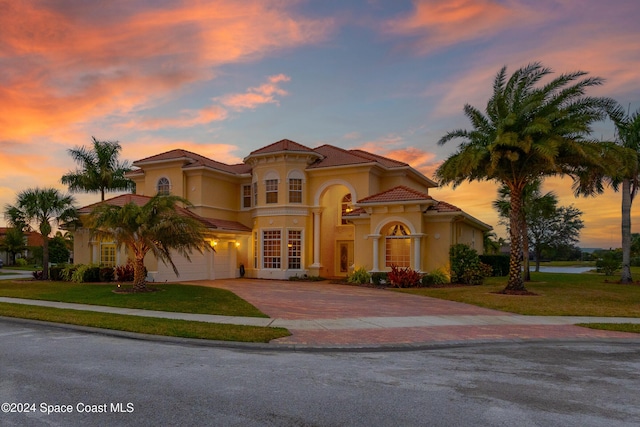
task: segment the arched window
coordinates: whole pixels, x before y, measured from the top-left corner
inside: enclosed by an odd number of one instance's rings
[[[157,193],[160,194],[168,195],[170,192],[170,183],[168,179],[169,178],[163,177],[158,180],[157,187]]]
[[[408,232],[404,225],[397,223],[393,223],[387,229],[385,240],[385,266],[390,267],[393,265],[399,267],[410,267],[411,244],[411,240]]]
[[[345,195],[342,199],[341,204],[341,224],[346,226],[347,222],[347,220],[343,218],[345,214],[349,213],[353,210],[352,203],[352,197],[350,193]]]

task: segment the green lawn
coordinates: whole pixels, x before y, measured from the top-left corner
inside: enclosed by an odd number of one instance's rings
[[[432,288],[404,289],[399,291],[449,300],[462,302],[493,309],[527,315],[564,315],[569,316],[640,317],[640,285],[623,285],[605,282],[606,279],[612,282],[618,280],[618,276],[608,277],[597,274],[532,273],[532,281],[526,284],[527,289],[538,295],[532,296],[517,296],[498,294],[506,285],[506,278],[488,278],[484,285],[447,288]],[[636,278],[640,275],[637,271]]]
[[[271,340],[291,335],[286,329],[222,324],[124,315],[75,310],[61,309],[6,303],[0,303],[0,316],[23,318],[108,329],[156,335],[227,341],[250,342],[267,342]]]
[[[154,293],[124,294],[113,293],[116,284],[80,284],[65,282],[58,282],[23,280],[0,281],[0,296],[9,297],[56,301],[107,306],[154,310],[178,312],[236,316],[255,317],[268,317],[253,306],[231,292],[226,290],[208,287],[171,284],[149,285],[160,290]]]
[[[0,296],[141,309],[178,312],[249,317],[268,317],[253,306],[229,291],[215,288],[196,286],[171,284],[153,285],[159,292],[138,294],[115,294],[116,284],[79,284],[64,282],[53,282],[22,280],[0,280]],[[270,340],[291,335],[286,329],[222,324],[100,313],[88,311],[71,310],[5,303],[0,303],[0,316],[15,317],[149,334],[216,340],[250,342],[269,342]]]

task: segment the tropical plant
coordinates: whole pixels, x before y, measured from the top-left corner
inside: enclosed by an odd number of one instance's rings
[[[422,285],[426,287],[433,286],[443,285],[449,283],[449,278],[447,274],[442,269],[438,269],[424,275],[423,276],[421,281]]]
[[[48,279],[48,272],[49,252],[48,247],[49,239],[52,229],[52,222],[59,224],[66,223],[70,224],[77,219],[77,214],[73,197],[69,195],[65,195],[53,188],[36,188],[22,191],[17,196],[17,202],[15,206],[7,205],[5,208],[5,219],[10,222],[14,227],[35,224],[43,237],[42,253],[43,257],[43,279]]]
[[[417,287],[420,285],[422,277],[420,273],[408,267],[403,268],[392,265],[391,270],[388,274],[388,278],[390,283],[392,287],[402,288]]]
[[[348,283],[361,284],[366,284],[370,283],[371,277],[369,272],[363,267],[359,267],[350,274],[347,279]]]
[[[188,210],[177,207],[179,202],[190,207],[189,202],[185,199],[171,195],[158,194],[141,206],[132,202],[119,206],[111,205],[107,203],[99,204],[88,217],[88,225],[91,230],[92,236],[101,239],[111,239],[119,246],[126,246],[134,256],[134,273],[133,292],[143,292],[147,290],[145,278],[146,274],[144,258],[148,253],[152,253],[158,260],[171,265],[176,275],[180,275],[172,259],[173,251],[190,260],[190,256],[194,250],[202,253],[207,247],[204,240],[206,229],[202,222],[193,217]]]
[[[0,242],[0,249],[1,249],[11,255],[11,264],[15,264],[15,257],[17,253],[24,251],[27,247],[25,243],[25,237],[23,232],[19,228],[15,227],[11,227],[6,230],[5,236]]]
[[[553,71],[536,62],[516,70],[508,79],[506,66],[495,77],[492,95],[487,104],[485,113],[470,105],[465,105],[464,110],[472,125],[472,130],[457,129],[448,133],[440,139],[439,146],[457,138],[463,139],[456,152],[444,161],[435,173],[441,183],[457,186],[466,181],[491,181],[508,186],[510,193],[510,262],[509,277],[504,292],[526,292],[522,274],[522,222],[523,192],[527,184],[547,176],[570,175],[574,180],[574,190],[583,194],[603,192],[603,177],[620,166],[622,150],[617,150],[614,144],[589,139],[592,124],[605,118],[615,107],[615,101],[608,98],[584,96],[588,88],[602,84],[603,80],[596,77],[585,77],[585,72],[562,74],[546,84],[537,85]]]
[[[122,190],[123,191],[134,190],[135,183],[124,175],[130,170],[129,162],[119,162],[118,157],[122,149],[118,141],[100,141],[92,136],[93,148],[83,146],[67,150],[74,160],[80,167],[62,176],[61,180],[63,184],[68,185],[69,191],[74,192],[83,191],[93,193],[100,193],[102,202],[105,198],[105,192]]]
[[[640,187],[640,109],[630,115],[625,115],[622,108],[618,108],[611,116],[615,124],[620,145],[630,151],[627,157],[629,161],[625,169],[620,169],[611,178],[613,188],[617,191],[621,185],[622,198],[621,215],[622,258],[621,276],[620,283],[633,283],[630,266],[631,266],[631,248],[632,244],[631,223],[631,210],[633,201]]]

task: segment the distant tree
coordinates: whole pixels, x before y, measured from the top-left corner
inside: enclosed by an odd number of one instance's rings
[[[532,215],[528,220],[528,237],[534,250],[536,264],[535,271],[539,273],[540,261],[544,249],[553,248],[558,252],[562,250],[571,250],[579,240],[580,231],[585,226],[581,219],[582,213],[579,209],[572,206],[561,206],[556,208],[552,211],[542,210],[539,215]]]
[[[623,109],[619,106],[611,115],[616,127],[620,145],[629,150],[629,154],[625,157],[628,161],[626,168],[620,168],[611,176],[612,186],[616,191],[621,187],[622,198],[621,215],[622,259],[621,276],[620,283],[633,283],[631,272],[631,210],[633,201],[640,187],[640,109],[630,115],[625,115]]]
[[[8,228],[4,238],[0,242],[0,248],[11,256],[11,260],[10,263],[11,265],[15,264],[15,258],[17,253],[21,253],[23,251],[27,248],[25,241],[25,237],[23,232],[18,228],[12,227]]]
[[[496,232],[488,231],[483,234],[483,244],[484,254],[498,254],[502,245],[504,239],[497,237]]]
[[[43,279],[48,279],[48,270],[49,254],[48,247],[49,239],[52,229],[52,223],[55,222],[59,224],[71,222],[77,220],[77,214],[73,197],[69,195],[64,195],[54,188],[37,188],[21,191],[17,196],[17,203],[14,205],[5,205],[5,219],[10,222],[13,226],[20,225],[35,225],[43,237],[43,244],[42,248],[43,258]]]
[[[121,206],[101,204],[96,207],[88,218],[88,225],[92,231],[92,235],[99,239],[102,238],[113,239],[118,246],[125,246],[134,254],[134,292],[146,292],[144,257],[151,252],[158,259],[171,265],[177,276],[179,273],[172,259],[172,250],[188,259],[193,250],[201,252],[205,249],[204,240],[206,228],[202,223],[193,217],[178,210],[178,202],[188,206],[191,204],[187,200],[176,196],[158,194],[152,198],[144,205],[140,206],[132,202]]]
[[[68,186],[71,192],[83,191],[100,193],[102,202],[105,198],[105,191],[129,191],[135,188],[135,183],[124,175],[130,170],[129,162],[119,162],[118,157],[122,148],[117,141],[100,141],[92,136],[93,148],[79,147],[68,150],[75,162],[79,164],[80,168],[63,175],[61,179],[62,183]]]
[[[70,251],[64,238],[57,235],[49,240],[49,258],[51,262],[56,263],[64,263],[68,262],[70,255]]]
[[[504,66],[494,80],[492,96],[486,105],[486,114],[468,104],[463,108],[472,125],[472,131],[460,129],[449,132],[439,140],[439,146],[453,139],[463,139],[457,151],[444,161],[436,171],[436,176],[442,184],[459,185],[466,181],[493,181],[507,186],[510,191],[510,266],[508,282],[503,292],[526,292],[522,275],[522,246],[523,240],[521,211],[523,206],[522,194],[526,185],[532,181],[550,176],[570,175],[574,180],[574,189],[584,194],[604,190],[603,178],[620,166],[622,150],[618,150],[611,144],[589,139],[592,124],[604,119],[617,103],[609,98],[584,96],[588,88],[602,84],[603,80],[596,77],[585,78],[586,72],[563,74],[542,86],[537,84],[552,71],[537,62],[516,70],[509,79]]]

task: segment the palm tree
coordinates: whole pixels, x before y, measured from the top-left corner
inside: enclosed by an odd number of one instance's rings
[[[603,177],[620,164],[620,151],[610,144],[589,139],[592,124],[605,118],[608,112],[614,109],[616,104],[613,99],[584,96],[588,88],[602,84],[603,80],[596,77],[586,77],[585,71],[562,74],[544,85],[538,86],[541,80],[553,72],[539,63],[532,63],[515,71],[507,81],[506,66],[495,77],[492,96],[486,105],[486,114],[468,104],[464,108],[465,115],[471,120],[472,130],[457,129],[448,133],[439,140],[439,146],[455,138],[463,139],[456,152],[444,161],[436,171],[436,176],[442,184],[451,184],[455,187],[466,181],[493,181],[508,187],[510,194],[510,266],[508,282],[503,292],[526,292],[522,275],[522,223],[523,191],[528,183],[550,176],[569,175],[574,179],[574,190],[586,193],[603,191]]]
[[[633,283],[630,266],[631,262],[631,209],[634,198],[638,191],[640,183],[640,109],[630,115],[625,115],[620,107],[612,116],[617,129],[620,145],[628,149],[630,154],[627,158],[629,163],[621,176],[612,176],[612,182],[613,188],[617,191],[621,183],[622,200],[621,225],[622,249],[623,261],[622,259],[621,283]]]
[[[69,195],[64,195],[54,188],[36,188],[22,191],[17,196],[17,201],[16,205],[5,205],[5,219],[15,227],[23,227],[31,224],[35,224],[43,237],[43,279],[48,279],[48,269],[49,255],[48,246],[49,236],[52,230],[52,221],[59,224],[66,223],[72,223],[77,217],[76,209],[74,206],[74,198]]]
[[[124,175],[130,170],[128,162],[119,162],[118,157],[121,150],[120,144],[116,141],[100,141],[92,137],[93,145],[92,149],[83,146],[68,150],[73,159],[81,167],[74,172],[70,172],[62,176],[61,180],[63,184],[68,185],[69,191],[74,192],[82,191],[89,192],[100,192],[101,200],[104,201],[106,191],[129,191],[135,188],[135,183]]]
[[[187,210],[177,206],[178,202],[190,206],[188,201],[177,196],[157,194],[142,206],[131,201],[123,206],[110,205],[106,203],[98,205],[89,216],[88,225],[92,231],[92,236],[111,239],[120,247],[124,246],[132,252],[134,257],[134,292],[142,292],[146,291],[144,256],[150,252],[158,259],[171,265],[177,276],[179,273],[172,259],[172,250],[189,259],[194,249],[201,253],[206,247],[204,240],[206,229],[203,223]]]
[[[21,229],[16,227],[12,227],[7,230],[4,238],[0,240],[0,249],[11,255],[11,261],[7,260],[10,265],[15,265],[15,260],[16,254],[24,251],[27,247],[25,242],[25,238],[24,234]]]

